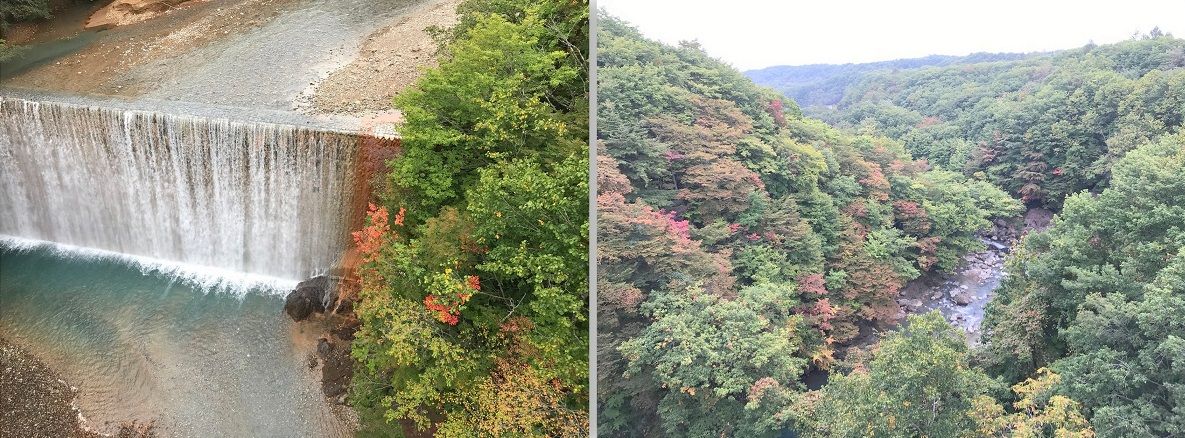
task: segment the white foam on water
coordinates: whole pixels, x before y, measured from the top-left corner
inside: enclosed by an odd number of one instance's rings
[[[298,281],[236,271],[226,269],[158,259],[103,250],[6,235],[0,235],[0,248],[21,253],[39,251],[46,251],[55,256],[66,260],[103,261],[122,264],[134,268],[146,276],[160,276],[181,282],[206,293],[225,293],[242,296],[252,292],[270,295],[283,295],[294,289]]]
[[[5,97],[0,97],[0,234],[90,248],[222,269],[220,276],[234,277],[243,272],[288,279],[307,278],[334,268],[348,244],[349,212],[352,207],[354,162],[357,158],[357,136],[347,133],[290,125],[250,122]]]

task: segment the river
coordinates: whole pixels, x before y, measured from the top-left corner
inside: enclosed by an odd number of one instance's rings
[[[254,275],[239,274],[100,251],[7,237],[0,240],[0,334],[37,355],[81,391],[76,402],[85,420],[83,425],[104,433],[115,432],[120,421],[153,422],[161,436],[351,436],[353,427],[350,412],[327,401],[320,391],[319,376],[309,365],[316,341],[316,328],[305,323],[295,324],[283,315],[283,294],[293,286],[289,281]]]

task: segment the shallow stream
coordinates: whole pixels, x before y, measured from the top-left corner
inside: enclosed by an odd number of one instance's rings
[[[352,435],[349,419],[321,395],[318,375],[309,367],[309,355],[315,348],[315,329],[294,324],[283,315],[283,293],[292,286],[289,281],[221,271],[54,244],[4,237],[0,241],[0,334],[34,353],[80,389],[77,403],[86,420],[84,425],[102,432],[112,433],[121,421],[153,422],[162,436],[238,436],[331,437]]]

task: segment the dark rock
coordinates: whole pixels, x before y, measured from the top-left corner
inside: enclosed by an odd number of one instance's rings
[[[301,282],[297,286],[286,298],[284,309],[287,314],[296,321],[301,321],[306,319],[315,312],[325,312],[326,304],[335,302],[337,293],[334,282],[327,276],[318,276]]]
[[[961,306],[965,306],[969,304],[973,301],[974,297],[970,291],[965,290],[960,293],[952,294],[952,300],[957,304]]]
[[[338,348],[332,347],[327,340],[323,339],[324,343],[317,346],[322,360],[322,390],[325,396],[331,398],[340,396],[346,393],[351,381],[353,361],[350,355],[350,349],[348,343]],[[321,345],[329,347],[323,349]]]
[[[340,324],[331,331],[333,335],[342,340],[351,341],[355,339],[355,335],[361,324],[358,320],[352,319]]]
[[[353,313],[354,303],[352,299],[346,298],[342,298],[339,303],[334,313],[345,315],[349,315]]]
[[[317,348],[318,354],[320,354],[323,358],[331,354],[334,349],[332,343],[328,339],[324,337],[319,339]]]
[[[923,301],[916,299],[907,299],[903,298],[897,300],[898,304],[899,304],[905,307],[910,311],[915,311],[923,306]]]

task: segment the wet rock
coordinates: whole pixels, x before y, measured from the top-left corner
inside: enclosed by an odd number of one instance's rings
[[[361,324],[357,319],[351,318],[335,327],[331,332],[335,337],[347,341],[351,341],[355,339],[355,335]]]
[[[336,302],[336,288],[333,281],[327,276],[318,276],[301,282],[286,298],[284,310],[294,321],[301,321],[306,319],[314,312],[320,313],[326,310],[325,302]]]
[[[317,349],[319,356],[326,357],[330,355],[333,351],[333,346],[327,338],[322,337],[318,340],[318,344]]]
[[[333,312],[339,314],[349,315],[353,313],[354,303],[353,299],[347,298],[342,298]]]
[[[921,308],[923,305],[922,301],[917,299],[904,299],[897,299],[898,304],[902,305],[909,311],[914,311]]]
[[[965,306],[971,303],[974,299],[974,297],[970,291],[962,290],[952,295],[952,300],[957,304],[961,306]]]

